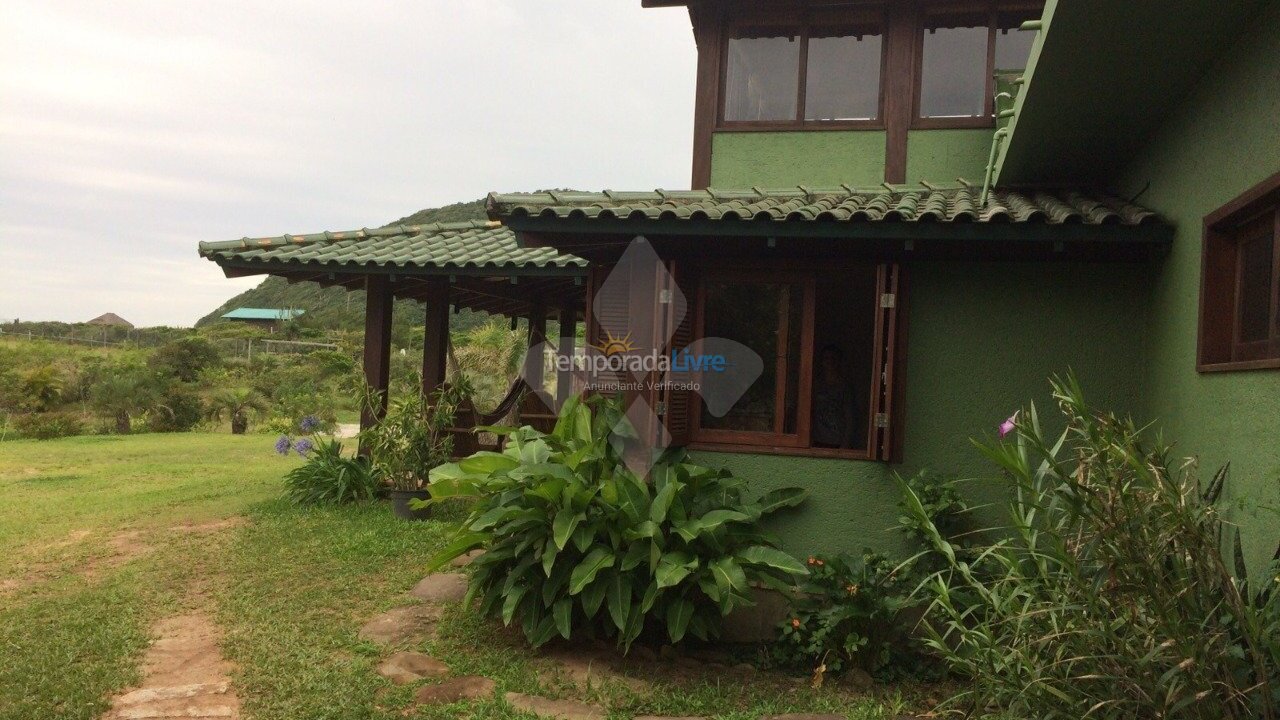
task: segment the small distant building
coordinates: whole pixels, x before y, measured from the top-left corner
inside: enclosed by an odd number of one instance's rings
[[[136,326],[114,313],[108,312],[89,321],[85,324],[91,325],[113,327],[119,327],[132,330]]]
[[[304,310],[296,309],[248,308],[238,308],[222,315],[221,319],[247,323],[260,326],[273,331],[282,323],[293,320],[304,314]]]

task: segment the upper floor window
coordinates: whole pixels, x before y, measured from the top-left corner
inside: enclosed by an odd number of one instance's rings
[[[754,25],[744,24],[729,28],[724,69],[724,100],[722,118],[724,123],[752,123],[791,124],[839,122],[874,123],[880,118],[882,36],[879,23],[826,18],[815,15],[793,24]]]
[[[1205,219],[1205,227],[1198,368],[1202,371],[1280,367],[1280,174],[1277,174]]]
[[[1021,74],[1029,59],[1034,33],[1019,32],[1018,28],[1024,21],[1038,16],[1034,11],[991,11],[973,13],[926,13],[922,22],[917,111],[917,118],[927,126],[954,125],[989,125],[993,112],[993,97],[1000,84],[995,75]]]

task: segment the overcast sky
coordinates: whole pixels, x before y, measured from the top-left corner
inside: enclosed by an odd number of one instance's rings
[[[187,325],[259,279],[226,280],[214,264],[196,257],[198,241],[377,226],[426,207],[479,198],[491,190],[688,188],[695,52],[687,15],[682,9],[641,10],[639,0],[419,0],[411,2],[111,0],[6,0],[0,12],[0,319],[83,321],[111,311],[139,325]]]

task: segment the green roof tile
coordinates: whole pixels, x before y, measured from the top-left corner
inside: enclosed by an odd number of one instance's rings
[[[525,248],[519,246],[514,233],[497,222],[471,221],[467,222],[391,226],[383,228],[244,239],[221,242],[201,242],[199,254],[220,264],[264,264],[335,269],[373,267],[407,271],[442,271],[472,269],[510,270],[515,268],[586,269],[586,260],[548,248]]]
[[[1135,226],[1160,223],[1159,218],[1149,210],[1111,196],[1074,191],[1032,191],[994,190],[986,207],[980,203],[981,189],[970,185],[942,186],[931,184],[919,186],[888,186],[877,188],[838,187],[834,188],[803,187],[772,189],[725,190],[628,192],[557,192],[489,194],[486,208],[492,218],[538,218],[652,221],[794,222],[851,223],[873,222],[1012,223],[1107,225]]]

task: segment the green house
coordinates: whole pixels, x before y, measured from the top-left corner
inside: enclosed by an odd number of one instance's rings
[[[1280,6],[1258,0],[1155,2],[948,0],[847,1],[644,0],[645,6],[687,9],[698,51],[691,190],[493,193],[487,223],[403,227],[201,244],[201,253],[233,275],[268,273],[367,292],[366,371],[372,385],[386,387],[388,316],[393,296],[427,302],[426,390],[444,382],[449,306],[529,318],[531,341],[545,341],[547,316],[556,314],[565,337],[550,340],[559,356],[572,356],[574,323],[585,322],[588,346],[608,354],[649,348],[666,357],[714,337],[751,351],[760,367],[733,402],[713,402],[698,388],[664,381],[662,368],[638,373],[644,382],[627,394],[654,418],[643,430],[659,444],[688,446],[702,463],[729,467],[761,490],[798,483],[812,490],[812,501],[777,528],[794,552],[896,548],[897,489],[890,475],[926,469],[968,477],[990,476],[968,438],[987,435],[1027,400],[1048,404],[1048,376],[1074,370],[1094,403],[1158,422],[1180,451],[1210,468],[1232,463],[1228,493],[1263,506],[1280,507],[1280,256]],[[1274,515],[1241,513],[1236,518],[1251,569],[1266,562],[1280,527]],[[638,238],[659,272],[626,264]],[[579,391],[568,371],[556,369],[554,397]],[[1000,499],[998,483],[971,485],[978,502]],[[542,364],[530,362],[531,386],[543,387]]]

